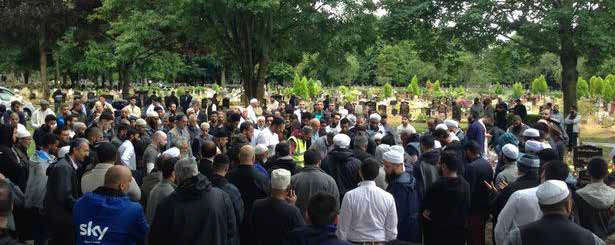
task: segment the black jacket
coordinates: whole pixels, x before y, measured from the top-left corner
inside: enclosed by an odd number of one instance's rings
[[[372,155],[361,149],[353,149],[353,155],[362,162],[371,157],[373,157]]]
[[[525,175],[518,178],[515,182],[511,183],[503,189],[500,192],[496,197],[494,201],[493,212],[494,210],[494,217],[498,218],[497,217],[502,209],[503,209],[506,203],[512,194],[517,191],[520,190],[532,188],[538,186],[540,183],[539,176],[534,173],[530,173]]]
[[[149,238],[150,245],[161,244],[229,244],[232,239],[237,236],[236,219],[231,200],[228,194],[218,188],[214,188],[209,180],[204,176],[200,174],[186,180],[178,186],[174,193],[165,199],[158,205],[151,227]]]
[[[589,231],[574,223],[562,215],[558,214],[546,214],[539,220],[535,222],[522,226],[519,228],[521,239],[523,245],[546,244],[571,245],[591,245],[595,244],[594,235]]]
[[[291,176],[297,173],[297,168],[291,156],[284,156],[286,157],[282,157],[278,158],[267,164],[267,169],[270,174],[273,170],[278,169],[285,169],[291,172]]]
[[[615,230],[611,217],[610,209],[615,202],[615,190],[601,182],[594,182],[596,183],[591,183],[576,191],[576,195],[574,195],[575,213],[576,217],[575,221],[585,228],[591,231],[605,241]]]
[[[289,237],[289,244],[294,245],[351,245],[352,243],[338,239],[335,233],[336,229],[335,225],[325,226],[308,225],[297,228],[290,233]]]
[[[425,194],[431,185],[438,180],[439,176],[438,169],[437,165],[440,159],[440,150],[434,149],[423,153],[414,166],[413,173],[414,177],[417,182],[417,188],[419,195],[419,197],[422,201]]]
[[[236,218],[236,224],[241,224],[243,220],[244,211],[244,207],[239,190],[232,184],[228,182],[224,176],[216,175],[218,174],[213,174],[210,179],[212,183],[215,187],[219,188],[228,194],[231,200],[235,214]],[[232,244],[239,244],[239,235],[240,234],[236,233],[232,240]]]
[[[60,229],[73,226],[72,213],[74,205],[78,198],[82,195],[77,177],[77,172],[68,156],[66,157],[48,167],[47,172],[48,177],[44,202],[45,208],[45,212],[44,212],[50,226]]]
[[[471,206],[471,210],[481,210],[486,211],[489,207],[490,196],[491,192],[483,183],[485,181],[489,183],[493,180],[493,171],[490,164],[485,158],[480,157],[471,163],[470,163],[465,173],[465,178],[470,186],[472,204]]]
[[[254,168],[254,166],[243,165],[239,165],[232,170],[231,170],[227,176],[228,180],[238,188],[244,204],[244,219],[239,228],[242,244],[251,244],[248,230],[249,226],[246,221],[249,216],[252,209],[252,206],[255,200],[267,197],[267,193],[269,189],[269,180],[265,175]]]
[[[361,162],[359,159],[355,158],[351,150],[337,147],[328,153],[326,157],[322,162],[321,168],[335,180],[339,190],[340,198],[341,200],[346,192],[355,188],[356,188],[360,180],[358,172],[360,168]]]

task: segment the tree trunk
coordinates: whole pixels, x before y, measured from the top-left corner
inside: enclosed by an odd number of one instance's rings
[[[44,45],[44,39],[40,39],[42,40],[39,43],[39,48],[40,68],[41,88],[43,91],[42,96],[43,94],[42,98],[47,99],[48,99],[50,95],[49,86],[47,79],[47,62],[46,49]]]
[[[57,84],[61,84],[60,81],[61,80],[60,75],[59,60],[59,55],[55,55],[54,57],[55,69],[55,83]]]
[[[128,69],[128,65],[124,64],[123,64],[121,65],[120,66],[120,78],[122,90],[122,95],[123,97],[127,97],[129,96],[130,84],[129,73]]]
[[[269,58],[266,51],[264,53],[260,60],[259,61],[259,67],[257,75],[257,81],[256,85],[254,89],[254,96],[250,98],[257,98],[261,104],[265,105],[266,104],[265,97],[265,81],[268,70],[269,60]]]
[[[223,63],[221,69],[220,83],[220,86],[224,86],[225,83],[226,85],[226,67]]]
[[[24,83],[27,84],[29,84],[30,75],[30,71],[29,70],[25,70],[27,71],[24,71],[23,75],[24,79]]]
[[[577,66],[578,54],[574,42],[574,37],[571,14],[572,12],[572,6],[564,6],[562,12],[571,12],[569,13],[563,13],[558,20],[559,27],[560,49],[560,60],[562,67],[561,75],[562,79],[562,87],[564,106],[564,115],[568,115],[572,106],[577,106],[577,83],[578,75]]]

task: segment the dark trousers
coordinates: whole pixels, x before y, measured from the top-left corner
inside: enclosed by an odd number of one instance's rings
[[[32,214],[32,222],[31,226],[32,234],[32,240],[34,240],[34,245],[44,245],[47,239],[47,234],[45,221],[43,216],[40,211],[36,208],[32,208],[31,210]]]
[[[485,245],[485,230],[486,222],[489,216],[487,210],[475,210],[470,212],[469,220],[468,240],[468,245]]]

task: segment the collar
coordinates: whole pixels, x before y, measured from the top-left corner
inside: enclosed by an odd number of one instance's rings
[[[103,186],[99,187],[93,191],[96,195],[97,194],[114,197],[122,197],[126,195],[126,194],[121,192],[121,191]]]
[[[363,181],[358,184],[358,186],[365,186],[367,187],[372,186],[376,186],[376,185],[375,181],[371,180],[373,181]]]

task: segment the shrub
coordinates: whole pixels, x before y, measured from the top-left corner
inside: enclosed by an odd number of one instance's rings
[[[595,98],[601,96],[603,91],[604,83],[603,79],[601,77],[597,76],[594,76],[590,78],[589,85],[589,95]]]
[[[501,95],[503,94],[503,90],[502,86],[498,83],[497,82],[495,89],[495,91],[494,91],[496,95]]]
[[[393,89],[390,83],[389,84],[388,82],[383,85],[383,94],[385,98],[389,98],[391,97],[393,93]]]
[[[582,77],[579,77],[577,83],[577,93],[579,97],[589,97],[589,85],[588,85],[586,80]]]
[[[610,74],[612,75],[607,76],[605,80],[604,81],[602,93],[603,99],[608,102],[615,100],[615,75]]]
[[[543,94],[548,91],[548,86],[545,78],[544,75],[538,76],[540,77],[535,78],[531,84],[531,89],[530,89],[533,94]]]
[[[218,84],[214,83],[212,87],[213,90],[217,93],[219,93],[221,88],[220,87]]]
[[[518,83],[513,84],[512,89],[512,96],[515,98],[520,98],[525,92],[525,90],[521,84],[517,82]]]
[[[318,97],[321,94],[322,90],[322,86],[320,81],[310,79],[308,82],[308,87],[307,85],[309,97],[312,98]]]
[[[409,85],[408,84],[407,92],[413,95],[417,95],[416,96],[420,95],[420,88],[418,82],[417,76],[415,74],[412,79]]]
[[[438,79],[433,85],[433,91],[436,92],[440,92],[441,90],[440,82]]]
[[[306,77],[301,77],[297,74],[295,74],[292,84],[293,84],[292,88],[292,93],[306,100],[309,96],[308,81]]]

